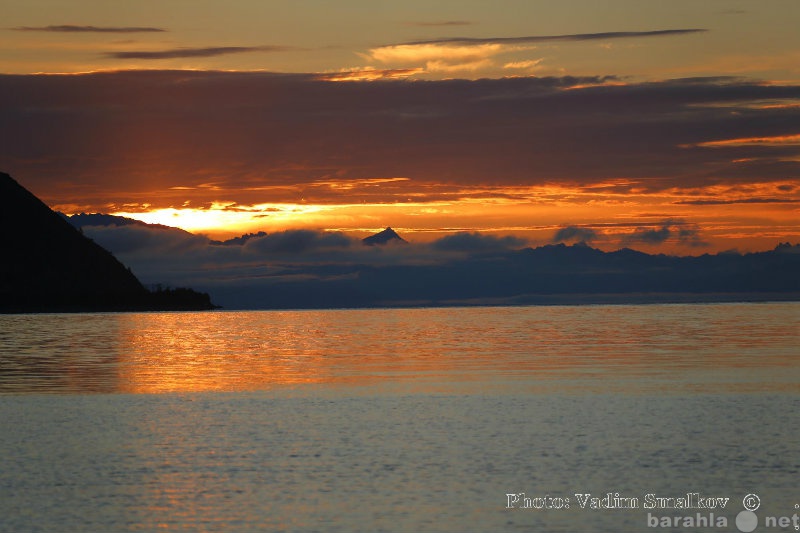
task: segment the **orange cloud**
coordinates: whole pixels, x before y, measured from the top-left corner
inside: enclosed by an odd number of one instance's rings
[[[543,59],[541,57],[540,59],[509,62],[503,65],[503,69],[513,69],[528,70],[532,71],[538,68]]]
[[[505,45],[494,43],[471,46],[438,44],[407,44],[383,46],[369,50],[368,58],[384,63],[417,63],[429,61],[470,62],[497,55],[507,50]]]
[[[404,79],[419,74],[424,73],[425,69],[419,68],[391,69],[379,69],[372,67],[358,67],[360,68],[344,69],[336,72],[324,73],[317,76],[319,80],[338,82],[355,81],[371,81],[397,79]]]
[[[514,45],[499,43],[465,44],[430,43],[389,45],[371,49],[364,57],[370,60],[386,64],[411,65],[425,64],[424,72],[439,72],[448,73],[460,71],[475,71],[491,67],[493,63],[492,58],[499,55],[533,48],[532,46]]]
[[[729,101],[768,102],[800,98],[800,86],[769,87],[735,80],[679,80],[611,86],[606,78],[526,78],[432,82],[331,83],[317,75],[167,71],[123,72],[75,76],[1,76],[0,89],[8,98],[0,102],[0,132],[6,140],[0,162],[48,203],[70,210],[132,213],[158,212],[154,221],[201,231],[228,233],[289,228],[374,228],[387,226],[435,231],[456,227],[479,231],[518,226],[534,240],[551,238],[535,227],[597,224],[607,220],[644,222],[630,213],[661,212],[656,222],[676,218],[699,224],[723,219],[733,225],[758,220],[761,235],[797,216],[800,170],[796,157],[800,134],[785,129],[797,108],[767,108],[735,115],[728,109],[700,106]],[[377,69],[353,74],[379,78],[395,72]],[[722,248],[728,245],[703,229],[708,241]]]
[[[749,137],[720,140],[703,142],[687,145],[681,145],[684,147],[701,147],[716,148],[731,147],[754,146],[800,146],[800,134],[789,134],[791,135],[756,137]]]

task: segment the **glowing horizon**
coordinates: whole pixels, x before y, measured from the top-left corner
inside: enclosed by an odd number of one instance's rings
[[[495,190],[483,197],[421,202],[354,204],[264,204],[242,205],[232,202],[211,201],[206,208],[179,207],[113,211],[109,214],[177,228],[219,239],[225,239],[262,231],[267,233],[298,229],[338,231],[366,234],[390,226],[416,236],[415,240],[427,241],[440,236],[461,231],[512,235],[524,238],[533,244],[547,244],[561,227],[580,227],[594,232],[596,247],[611,249],[625,245],[652,251],[645,243],[625,243],[625,239],[644,228],[656,229],[675,224],[690,224],[694,231],[703,234],[703,241],[659,243],[660,248],[674,253],[693,254],[720,251],[733,248],[749,251],[771,249],[776,243],[795,238],[800,228],[795,215],[798,198],[779,205],[776,215],[774,202],[752,202],[754,193],[765,197],[787,186],[787,182],[778,182],[743,191],[718,186],[690,192],[666,191],[656,195],[640,191],[609,193],[608,188],[632,185],[623,180],[583,187],[552,186],[502,189],[502,193]],[[770,215],[776,220],[767,233],[757,225],[744,226],[735,220],[745,217],[755,219]],[[708,204],[716,206],[715,213],[707,213]]]
[[[36,1],[7,6],[0,37],[0,139],[0,169],[14,175],[51,206],[65,213],[106,212],[226,239],[250,232],[307,228],[359,232],[364,228],[399,227],[426,238],[459,230],[515,234],[533,243],[549,243],[559,228],[579,228],[606,249],[648,231],[666,234],[671,227],[697,238],[634,244],[646,250],[688,254],[710,251],[768,249],[783,241],[800,241],[800,55],[800,35],[792,23],[800,3],[742,1],[734,11],[697,3],[678,9],[666,3],[629,10],[625,0],[600,5],[589,0],[543,5],[520,1],[509,11],[456,3],[386,2],[379,13],[363,0],[310,9],[245,0],[231,0],[222,18],[217,6],[202,4],[186,10],[169,3],[150,11],[127,6],[108,8],[97,0],[77,0],[68,11],[41,8]]]

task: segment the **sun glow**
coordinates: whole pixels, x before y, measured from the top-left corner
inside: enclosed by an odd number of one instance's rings
[[[277,228],[306,225],[320,219],[318,213],[327,210],[330,206],[291,204],[260,204],[245,206],[228,203],[213,202],[209,208],[202,209],[194,208],[162,208],[149,211],[135,212],[115,212],[114,215],[135,219],[150,224],[157,224],[175,227],[194,233],[225,234],[239,234],[256,229]]]
[[[692,225],[711,247],[731,248],[729,231],[722,232],[728,242],[717,241],[717,225],[734,225],[733,220],[761,219],[769,221],[768,227],[780,228],[778,237],[770,236],[767,244],[738,241],[734,244],[751,250],[770,248],[775,240],[795,240],[798,230],[796,219],[799,188],[795,180],[784,180],[754,185],[718,185],[664,189],[650,193],[642,181],[630,178],[619,178],[588,184],[547,184],[512,187],[453,187],[441,186],[410,188],[402,195],[406,201],[388,201],[403,193],[402,186],[409,183],[406,178],[383,178],[353,183],[330,180],[316,183],[339,199],[362,199],[358,202],[325,203],[332,196],[307,197],[305,203],[278,202],[245,204],[231,201],[207,201],[194,207],[188,203],[167,207],[127,204],[114,214],[154,224],[176,227],[215,239],[227,239],[261,231],[269,233],[300,229],[349,231],[359,237],[371,232],[364,229],[390,226],[417,235],[414,241],[425,242],[457,231],[506,231],[536,244],[547,244],[560,227],[585,225],[599,234],[593,245],[615,250],[626,233],[644,227],[659,229],[672,220]],[[684,252],[662,247],[662,251]],[[369,190],[357,195],[365,186]]]

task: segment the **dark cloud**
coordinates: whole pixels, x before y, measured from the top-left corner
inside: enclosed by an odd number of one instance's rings
[[[55,32],[78,33],[137,33],[160,32],[166,32],[166,29],[154,27],[105,27],[91,26],[69,25],[52,25],[41,27],[17,27],[12,29],[15,31],[38,32]]]
[[[304,272],[314,264],[336,265],[340,266],[358,264],[373,267],[392,265],[444,264],[452,258],[474,253],[498,252],[522,247],[527,242],[514,236],[497,236],[463,232],[454,234],[430,243],[410,243],[405,246],[376,247],[364,246],[362,241],[340,232],[315,230],[291,230],[269,233],[250,234],[223,242],[211,240],[205,236],[192,234],[180,229],[123,219],[131,223],[120,224],[119,220],[105,220],[108,225],[81,225],[81,220],[71,220],[84,234],[120,258],[148,283],[165,282],[186,284],[196,276],[209,276],[214,279],[226,279],[250,276],[252,271],[260,271],[266,262],[282,270],[300,270]]]
[[[257,251],[259,253],[286,253],[299,254],[314,250],[337,248],[347,248],[353,244],[353,240],[342,233],[336,232],[322,232],[307,230],[288,230],[250,239],[244,244],[245,252]]]
[[[658,229],[643,229],[634,233],[627,238],[627,242],[640,242],[648,244],[660,244],[666,241],[672,234],[671,229],[667,226],[663,226]]]
[[[693,247],[706,247],[710,244],[701,238],[699,229],[695,227],[679,227],[677,231],[677,237],[680,244]]]
[[[706,29],[693,28],[689,29],[674,29],[647,31],[617,32],[608,32],[577,34],[511,37],[480,38],[460,37],[411,41],[400,44],[404,45],[458,45],[465,46],[491,44],[532,44],[544,42],[602,40],[668,36],[682,35],[709,31]]]
[[[174,286],[222,284],[235,280],[251,284],[266,276],[271,277],[280,273],[293,273],[299,276],[308,276],[322,271],[312,265],[332,265],[334,272],[355,264],[373,266],[441,263],[446,259],[444,252],[432,258],[430,246],[424,245],[386,248],[363,246],[361,241],[339,232],[304,230],[289,230],[280,232],[251,234],[223,242],[211,240],[205,236],[192,234],[179,229],[136,222],[122,225],[112,221],[107,225],[84,225],[80,227],[85,235],[110,251],[126,265],[146,284],[165,283]]]
[[[627,236],[623,240],[623,244],[641,243],[651,245],[659,245],[664,243],[669,240],[674,240],[681,245],[693,247],[705,247],[709,244],[701,238],[698,228],[681,221],[673,221],[669,220],[663,222],[659,227],[651,228],[641,228]]]
[[[787,183],[800,178],[800,146],[750,146],[702,147],[699,143],[729,139],[796,134],[800,107],[753,109],[748,101],[800,101],[800,86],[756,83],[732,77],[605,85],[606,76],[427,81],[333,82],[318,79],[318,75],[171,71],[126,71],[71,76],[0,75],[0,167],[19,177],[50,204],[77,202],[93,210],[106,210],[107,203],[150,203],[157,207],[179,206],[188,199],[195,205],[223,199],[240,203],[391,203],[525,195],[521,187],[561,183],[594,194],[639,195],[662,191],[700,190],[704,187],[752,183]]]
[[[553,238],[554,243],[575,241],[582,242],[590,242],[596,239],[598,235],[596,231],[590,228],[573,226],[567,226],[559,229],[555,234]]]
[[[434,250],[444,251],[467,252],[479,252],[503,250],[519,248],[526,244],[525,240],[511,236],[505,236],[501,237],[473,232],[461,232],[443,237],[433,242],[431,246]]]
[[[128,51],[110,52],[105,54],[106,57],[120,59],[135,59],[154,60],[184,58],[201,58],[243,53],[264,52],[281,52],[285,51],[296,50],[296,48],[281,46],[258,46],[254,47],[232,46],[226,47],[182,48],[154,51]]]
[[[177,228],[158,227],[153,225],[138,224],[133,223],[122,226],[83,226],[82,231],[100,245],[116,254],[126,254],[139,252],[145,250],[150,254],[161,254],[168,255],[178,253],[185,253],[190,250],[205,246],[209,243],[207,238],[186,232]]]
[[[428,22],[424,21],[412,22],[406,23],[411,26],[428,27],[436,27],[459,26],[463,26],[472,25],[473,22],[461,20],[453,20],[449,21],[438,21]]]

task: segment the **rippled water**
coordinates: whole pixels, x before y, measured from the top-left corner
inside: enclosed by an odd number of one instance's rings
[[[678,497],[689,492],[731,498],[717,516],[725,516],[732,532],[745,494],[758,493],[763,504],[757,515],[791,515],[800,501],[797,481],[800,470],[800,358],[800,304],[754,304],[179,313],[0,316],[0,531],[157,531],[162,530],[263,531],[647,531],[648,515],[675,514],[674,510],[580,509],[575,494]],[[508,492],[530,496],[570,497],[571,509],[508,509]],[[681,527],[656,530],[692,531]]]

